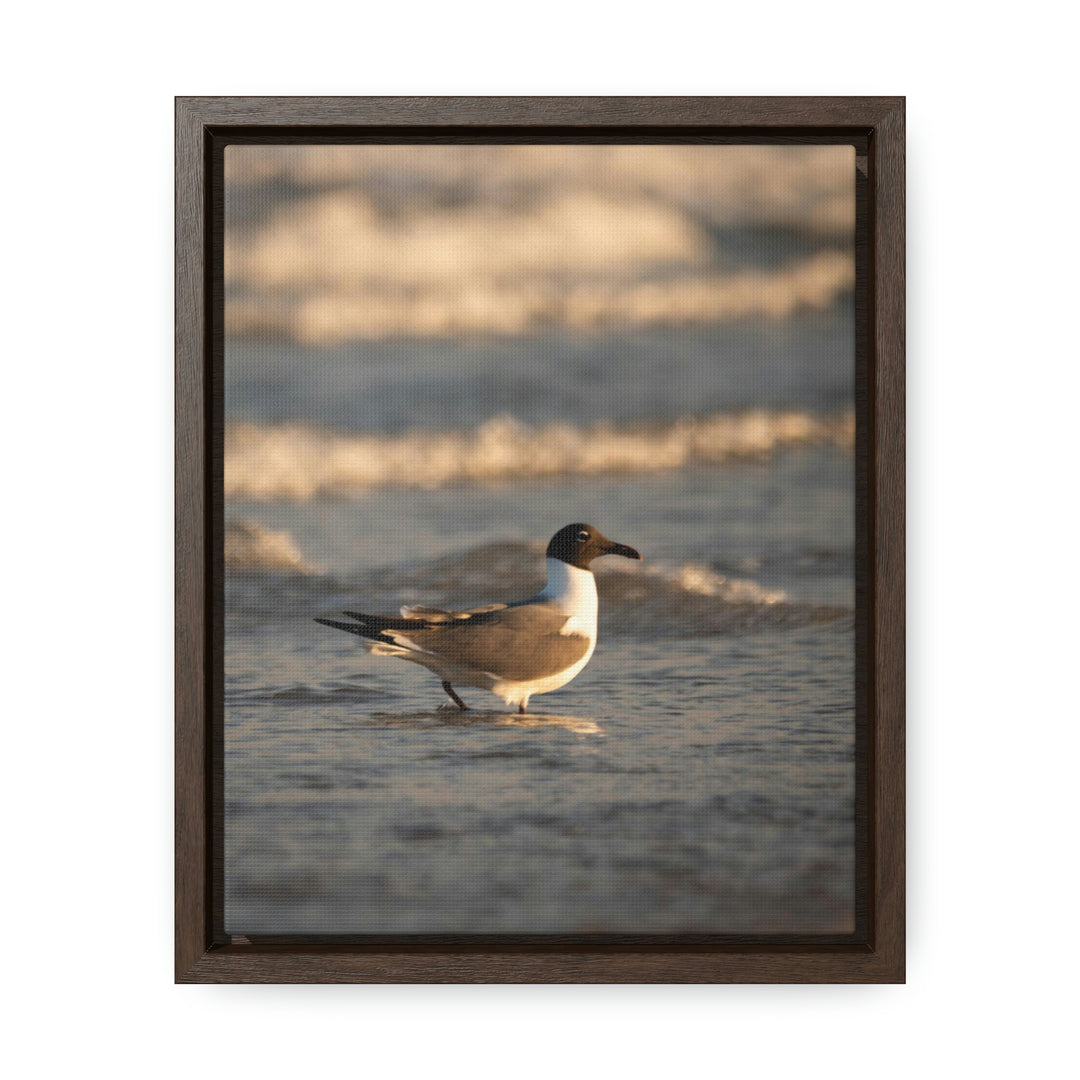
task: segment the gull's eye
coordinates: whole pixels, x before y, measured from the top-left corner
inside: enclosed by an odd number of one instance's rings
[[[584,543],[586,541],[590,538],[589,532],[583,530],[578,533],[576,538],[578,542]]]

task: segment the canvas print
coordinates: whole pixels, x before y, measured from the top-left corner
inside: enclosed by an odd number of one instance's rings
[[[856,931],[855,486],[855,153],[850,145],[407,144],[305,145],[273,143],[225,148],[225,391],[224,930],[235,937],[395,934],[590,934],[845,935]]]

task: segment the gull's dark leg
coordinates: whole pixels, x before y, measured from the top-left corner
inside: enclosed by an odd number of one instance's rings
[[[519,704],[519,714],[526,714],[526,709],[524,705],[525,704]]]
[[[443,680],[442,687],[460,709],[467,712],[469,708],[454,690],[449,681]]]

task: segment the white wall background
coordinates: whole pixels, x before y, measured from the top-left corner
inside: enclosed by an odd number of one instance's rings
[[[5,881],[2,941],[13,1076],[213,1076],[780,1076],[1056,1075],[1066,1068],[1076,901],[1072,782],[1078,711],[1070,683],[1077,640],[1076,528],[1076,178],[1071,33],[1046,0],[1008,10],[941,3],[779,2],[765,5],[475,2],[369,6],[341,2],[115,3],[18,6],[5,15],[3,221],[4,381],[4,755]],[[171,983],[171,253],[173,94],[907,94],[909,133],[909,984],[905,987],[453,987],[175,988]]]

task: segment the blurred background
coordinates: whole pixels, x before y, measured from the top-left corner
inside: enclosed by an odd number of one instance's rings
[[[313,344],[470,334],[514,337],[551,330],[600,331],[614,327],[691,326],[748,316],[785,317],[802,308],[826,309],[852,285],[851,237],[855,228],[850,149],[833,147],[500,146],[232,147],[227,151],[229,330],[232,335],[276,337]]]
[[[850,441],[851,427],[833,422],[850,400],[854,208],[851,148],[654,146],[232,147],[227,150],[226,310],[230,420],[294,425],[284,429],[231,423],[227,479],[230,495],[266,498],[353,493],[384,484],[438,485],[459,480],[640,471],[767,452],[792,441]],[[430,442],[311,440],[313,425],[342,433],[435,431],[456,436]],[[713,413],[766,409],[737,426]],[[535,436],[535,424],[560,422],[559,440]],[[599,420],[622,426],[596,434]]]
[[[853,927],[853,617],[854,153],[850,147],[588,146],[371,146],[230,146],[226,152],[227,922],[233,932],[576,930],[845,933]],[[442,712],[439,683],[419,668],[366,658],[354,640],[310,621],[341,609],[393,611],[403,604],[466,605],[525,597],[541,586],[546,539],[570,521],[586,521],[644,553],[641,566],[598,564],[602,638],[590,667],[564,690],[532,703],[541,715],[524,725],[481,698],[474,724]]]

